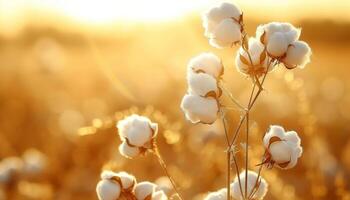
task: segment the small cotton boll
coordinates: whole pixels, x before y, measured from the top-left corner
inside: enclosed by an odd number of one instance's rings
[[[250,38],[248,42],[248,48],[249,56],[248,53],[242,48],[244,47],[240,47],[239,51],[237,52],[235,61],[237,70],[242,73],[246,75],[257,75],[259,76],[266,72],[270,58],[266,55],[265,47],[264,46],[260,41],[255,38]],[[269,72],[273,70],[274,66],[270,66],[268,69]],[[242,57],[243,58],[245,62],[242,61]],[[262,56],[265,55],[265,57]]]
[[[260,176],[259,178],[260,180],[260,184],[256,192],[252,195],[252,199],[254,199],[258,200],[263,199],[267,192],[268,186],[267,182]],[[247,192],[248,196],[252,193],[258,177],[258,174],[252,171],[248,171],[247,188]],[[236,200],[243,200],[242,196],[241,195],[240,185],[238,179],[238,177],[236,177],[231,185],[231,192],[232,190],[231,196]],[[243,196],[245,193],[245,171],[243,171],[239,176],[242,187]]]
[[[227,190],[225,189],[221,189],[221,190],[214,192],[209,193],[205,198],[204,200],[227,200]]]
[[[267,24],[261,25],[259,25],[256,31],[256,38],[257,38],[261,39],[261,37],[264,33],[264,38],[262,38],[264,40],[262,40],[265,45],[270,41],[272,35],[274,35],[276,33],[282,33],[285,37],[288,44],[293,43],[291,42],[297,41],[300,35],[301,31],[300,29],[294,27],[292,24],[288,23],[274,22],[272,22]]]
[[[230,47],[235,43],[240,41],[241,39],[241,26],[236,22],[232,19],[227,18],[221,21],[214,30],[211,38],[210,39],[210,44],[214,47],[219,48]]]
[[[299,157],[301,156],[302,152],[302,148],[300,145],[300,139],[296,132],[292,131],[287,132],[280,126],[271,126],[269,131],[265,135],[263,139],[265,147],[270,156],[269,158],[271,162],[274,162],[280,168],[285,169],[289,169],[295,166]]]
[[[203,123],[210,124],[216,121],[218,112],[218,106],[217,101],[213,98],[206,98],[195,95],[185,95],[183,99],[182,98],[181,107],[184,112],[185,112],[186,118],[192,122],[192,123],[196,123],[200,122]]]
[[[127,158],[133,158],[140,154],[140,151],[138,147],[132,147],[128,145],[126,141],[125,141],[120,144],[119,149],[120,154]]]
[[[127,138],[130,144],[140,147],[141,147],[151,140],[154,135],[157,131],[157,124],[151,122],[148,118],[134,114],[130,116],[129,116],[124,119],[119,121],[117,125],[117,126],[121,139]]]
[[[287,40],[285,36],[281,33],[274,33],[270,38],[267,44],[267,52],[273,57],[280,57],[284,55],[287,52],[288,46],[289,45]]]
[[[154,193],[157,186],[154,184],[150,182],[144,181],[146,182],[141,182],[136,185],[135,190],[135,195],[137,200],[145,200],[147,197],[152,196],[153,192]]]
[[[240,17],[242,14],[241,10],[236,5],[229,3],[225,2],[218,6],[219,7],[214,7],[209,10],[205,13],[204,13],[202,17],[203,21],[203,26],[205,29],[205,34],[207,37],[211,37],[211,35],[216,26],[224,19],[233,18],[238,21],[239,21]]]
[[[121,188],[119,184],[117,182],[105,179],[102,180],[98,182],[96,189],[96,192],[99,200],[117,200],[119,197],[121,193]]]
[[[156,190],[158,191],[161,190],[168,195],[169,195],[172,190],[173,190],[172,184],[171,182],[167,176],[163,176],[159,178],[155,181],[155,183],[157,186]]]
[[[215,55],[212,53],[203,53],[195,57],[190,60],[187,67],[189,72],[187,73],[190,73],[190,71],[197,72],[203,72],[212,76],[216,79],[217,79],[221,76],[223,72],[223,67],[220,58]]]
[[[134,176],[129,174],[125,172],[120,172],[117,174],[121,181],[122,187],[125,190],[129,190],[133,188],[136,183],[136,180]]]
[[[216,92],[214,93],[218,94],[218,87],[216,79],[215,79],[210,75],[203,73],[197,73],[190,71],[188,74],[187,79],[188,77],[189,93],[192,94],[202,96],[204,97],[205,96],[210,92]]]
[[[289,46],[287,51],[286,56],[282,61],[286,66],[288,68],[293,68],[297,67],[304,68],[306,64],[310,62],[310,58],[312,53],[311,50],[311,49],[308,45],[308,44],[302,41],[298,41],[294,42]]]
[[[152,199],[150,200],[168,200],[168,198],[164,192],[162,191],[156,191],[158,192],[154,192],[152,196]]]

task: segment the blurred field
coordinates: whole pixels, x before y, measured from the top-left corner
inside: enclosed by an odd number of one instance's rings
[[[84,27],[79,31],[52,26],[28,26],[17,35],[12,37],[0,36],[0,157],[21,156],[28,148],[35,148],[46,154],[48,163],[46,169],[35,177],[18,177],[10,184],[2,184],[1,189],[5,199],[96,199],[95,188],[102,168],[127,171],[133,174],[140,180],[155,180],[163,174],[152,155],[131,160],[121,157],[118,152],[119,139],[115,127],[115,122],[126,114],[135,112],[147,115],[160,123],[161,133],[159,138],[160,148],[175,179],[181,187],[186,199],[197,199],[199,195],[223,187],[225,183],[225,151],[224,138],[220,122],[211,126],[190,124],[185,119],[179,107],[181,99],[186,91],[185,73],[187,61],[192,57],[204,51],[212,51],[223,58],[225,69],[225,77],[232,92],[242,103],[247,101],[250,82],[239,74],[233,65],[236,48],[219,50],[210,47],[203,35],[200,19],[196,16],[169,23],[142,23],[131,26],[115,26],[97,33]],[[304,153],[296,168],[285,171],[277,169],[262,171],[270,186],[266,199],[305,199],[350,199],[350,82],[349,78],[350,46],[350,23],[327,20],[301,20],[292,23],[303,28],[302,39],[308,42],[313,50],[312,62],[303,70],[297,69],[290,72],[281,67],[267,77],[266,90],[260,98],[252,114],[252,138],[251,152],[255,157],[250,164],[253,169],[263,151],[260,139],[270,124],[278,124],[297,131],[301,137]],[[252,36],[258,21],[251,19],[245,22],[249,32]],[[230,117],[231,132],[239,119],[239,113],[233,111]]]

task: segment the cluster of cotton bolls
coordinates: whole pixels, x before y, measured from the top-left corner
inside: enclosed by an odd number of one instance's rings
[[[35,149],[30,149],[26,151],[25,151],[22,157],[8,157],[1,160],[0,165],[0,183],[5,184],[15,180],[18,177],[22,175],[30,176],[34,176],[40,174],[45,168],[47,164],[47,159],[45,155],[39,151]]]
[[[218,99],[221,95],[221,90],[218,84],[224,69],[220,59],[215,55],[211,53],[203,53],[191,59],[187,67],[188,94],[185,95],[182,101],[181,106],[182,110],[184,111],[186,116],[192,123],[196,123],[201,122],[201,123],[212,124],[217,119],[217,115],[219,110],[219,104]]]
[[[119,150],[122,155],[128,158],[132,158],[140,154],[144,153],[148,150],[153,148],[154,142],[154,138],[156,137],[158,129],[158,124],[152,122],[146,117],[133,114],[118,122],[117,125],[118,132],[122,143],[119,147]]]
[[[117,173],[110,171],[103,171],[101,174],[101,179],[97,185],[96,190],[99,200],[120,200],[124,199],[129,200],[167,200],[168,198],[164,191],[162,190],[155,184],[147,181],[138,183],[137,182],[135,177],[125,172],[121,172]]]

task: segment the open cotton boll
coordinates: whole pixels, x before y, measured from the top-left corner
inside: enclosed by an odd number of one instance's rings
[[[116,182],[111,180],[105,179],[102,180],[98,182],[96,189],[96,192],[99,200],[117,200],[120,196],[121,192],[121,188],[119,184]]]
[[[217,80],[210,75],[209,74],[201,73],[197,73],[190,71],[188,74],[187,79],[188,77],[189,93],[192,94],[202,96],[204,97],[205,96],[210,92],[214,92],[218,97],[218,89]]]
[[[227,200],[227,189],[225,188],[223,189],[222,189],[218,191],[209,193],[205,198],[204,200]]]
[[[260,41],[255,38],[250,38],[248,42],[248,49],[249,55],[241,46],[240,48],[236,55],[235,61],[237,70],[242,73],[246,75],[255,75],[259,76],[266,72],[267,66],[268,68],[268,63],[270,58],[266,55],[265,47],[264,46]],[[270,66],[267,71],[272,71],[274,67]]]
[[[23,161],[20,158],[16,157],[7,157],[0,162],[0,183],[6,183],[10,181],[14,178],[14,176],[22,172],[24,167]]]
[[[126,141],[124,141],[120,144],[119,149],[120,154],[127,158],[133,158],[140,154],[140,151],[138,147],[132,147],[128,145]]]
[[[210,44],[214,47],[219,48],[230,47],[241,40],[241,27],[237,22],[232,19],[228,18],[223,20],[218,24],[214,30],[212,35],[210,38]]]
[[[250,197],[252,197],[251,199],[259,200],[263,199],[266,194],[268,189],[268,185],[266,181],[260,176],[260,178],[259,176],[260,182],[258,189],[254,192],[254,188],[257,182],[258,174],[252,171],[248,171],[247,186],[247,195],[249,196],[253,193],[255,194]],[[231,196],[236,200],[243,200],[241,193],[240,186],[238,179],[238,177],[236,177],[231,185],[231,189],[232,191]],[[240,172],[239,178],[241,183],[243,195],[245,194],[245,177],[246,175],[244,170],[241,174]],[[259,179],[258,182],[259,183]]]
[[[216,121],[219,107],[217,102],[216,99],[212,98],[206,98],[195,95],[191,95],[189,94],[184,96],[181,103],[181,107],[184,112],[185,112],[186,118],[192,122],[192,123],[196,123],[200,122],[202,123],[211,124]]]
[[[225,19],[232,18],[238,21],[239,21],[240,18],[242,14],[242,12],[238,6],[230,3],[224,2],[218,6],[210,9],[206,12],[203,14],[202,18],[203,22],[203,26],[205,29],[205,34],[207,37],[211,37],[211,35],[215,28],[221,21]]]
[[[122,187],[125,190],[132,190],[136,183],[136,180],[134,176],[129,174],[125,172],[119,172],[117,175],[120,179]]]
[[[153,192],[154,193],[157,186],[157,185],[154,184],[150,182],[146,181],[145,182],[141,182],[136,185],[135,190],[135,195],[137,200],[145,200],[147,198],[152,197]]]
[[[300,145],[300,139],[297,133],[293,131],[285,132],[282,126],[271,126],[269,131],[265,135],[263,139],[265,147],[269,155],[268,159],[270,163],[276,164],[280,168],[285,169],[289,169],[293,167],[297,164],[297,159],[301,156],[302,152],[302,148]]]
[[[157,125],[156,123],[152,123],[148,118],[134,114],[130,116],[129,116],[124,119],[119,121],[117,125],[117,126],[121,139],[127,138],[130,144],[136,146],[141,147],[151,140],[155,135],[157,132]]]
[[[300,36],[301,31],[299,28],[295,28],[292,24],[288,23],[274,22],[272,22],[267,24],[261,25],[259,25],[256,31],[256,38],[260,38],[262,42],[266,45],[270,40],[272,35],[276,33],[282,33],[285,37],[288,44],[298,40]],[[260,37],[265,36],[262,38]]]
[[[152,196],[152,200],[168,200],[168,198],[164,192],[165,191],[158,191],[154,192]]]
[[[208,74],[212,76],[216,79],[218,79],[223,73],[223,67],[220,58],[215,55],[216,54],[210,53],[201,53],[201,54],[195,57],[190,60],[187,67],[188,69],[188,71],[201,72]]]
[[[285,65],[287,68],[291,69],[297,67],[304,68],[306,64],[310,62],[310,58],[312,53],[311,50],[311,49],[308,44],[302,41],[298,41],[294,42],[290,45],[289,46],[287,51],[286,56],[282,61]]]
[[[289,43],[288,42],[285,35],[282,33],[279,32],[272,35],[271,36],[267,44],[267,51],[269,54],[271,56],[275,58],[283,56],[287,51]]]

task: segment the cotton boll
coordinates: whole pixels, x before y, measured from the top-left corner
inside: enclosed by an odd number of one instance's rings
[[[202,17],[203,21],[203,26],[205,29],[205,34],[207,37],[211,37],[211,35],[215,28],[222,20],[230,18],[234,18],[235,20],[239,21],[240,17],[242,14],[241,10],[236,5],[229,3],[225,2],[220,5],[220,6],[212,8],[205,13],[204,13]]]
[[[294,27],[292,24],[288,23],[274,22],[272,22],[267,24],[261,25],[259,25],[256,31],[256,38],[260,38],[265,45],[270,41],[272,35],[274,35],[276,33],[282,33],[285,37],[288,44],[289,44],[295,41],[299,38],[301,31],[300,29]],[[264,38],[261,38],[261,36],[264,36]]]
[[[274,33],[270,38],[267,44],[267,52],[273,57],[277,58],[282,56],[287,52],[288,46],[289,45],[287,40],[285,36],[281,33]]]
[[[116,182],[111,180],[105,179],[102,180],[98,182],[96,189],[97,195],[99,200],[114,200],[118,199],[121,193],[121,189],[120,185]]]
[[[204,200],[227,200],[227,190],[225,189],[221,189],[221,190],[214,192],[209,193],[205,198]]]
[[[270,58],[266,55],[265,47],[264,46],[260,41],[255,38],[250,38],[248,42],[248,49],[249,55],[241,46],[240,48],[236,55],[235,61],[237,70],[242,73],[246,75],[255,75],[259,76],[266,72],[269,62]],[[270,66],[268,69],[269,72],[273,70],[274,66]]]
[[[276,165],[280,168],[285,169],[289,169],[295,166],[297,162],[297,159],[301,156],[302,152],[302,148],[300,145],[300,139],[296,132],[292,131],[287,132],[280,126],[271,126],[270,130],[265,135],[263,139],[265,148],[266,148],[268,154],[269,154],[268,158],[271,163]]]
[[[268,186],[267,182],[260,176],[260,178],[259,176],[260,182],[259,186],[257,190],[252,197],[252,199],[256,199],[258,200],[263,199],[267,192]],[[258,174],[252,171],[248,171],[247,187],[247,191],[248,197],[253,191],[254,187],[257,182]],[[241,194],[240,186],[239,184],[238,177],[236,177],[234,181],[231,185],[231,189],[232,191],[231,196],[236,200],[243,200]],[[243,195],[245,194],[245,171],[243,171],[239,176],[239,178],[241,183]],[[259,184],[259,179],[258,182]]]
[[[240,41],[241,39],[241,27],[237,22],[232,19],[228,18],[221,21],[214,30],[211,38],[210,39],[210,44],[214,47],[218,48],[229,47],[233,45],[235,43]]]
[[[120,154],[124,156],[125,157],[129,158],[133,158],[140,154],[140,151],[138,147],[132,147],[128,145],[126,141],[123,141],[121,145],[120,143],[119,150]]]
[[[14,178],[14,176],[22,172],[24,167],[23,161],[20,158],[16,157],[7,157],[0,162],[0,183],[6,183],[10,181]]]
[[[141,147],[147,143],[154,137],[157,132],[157,124],[151,122],[148,118],[134,114],[130,116],[129,116],[124,119],[119,121],[117,125],[118,130],[122,141],[126,138],[127,138],[130,144],[136,146]]]
[[[184,112],[185,112],[186,118],[192,122],[192,123],[196,123],[200,122],[210,124],[216,121],[218,112],[218,105],[217,101],[213,98],[206,98],[195,95],[192,95],[188,94],[190,95],[185,95],[183,99],[182,100],[181,107]]]
[[[188,77],[189,93],[192,94],[202,96],[204,97],[205,96],[210,92],[215,92],[213,93],[218,94],[218,87],[216,79],[215,79],[210,75],[203,73],[197,73],[190,71],[188,74],[187,79]]]
[[[168,200],[168,198],[164,192],[165,191],[156,191],[158,192],[154,192],[152,196],[152,200]]]
[[[122,187],[125,190],[132,190],[135,184],[136,184],[136,180],[135,177],[125,172],[120,172],[117,174],[121,181]]]
[[[293,42],[288,48],[286,55],[286,57],[282,60],[284,64],[285,64],[287,68],[293,68],[297,67],[304,68],[306,64],[310,62],[311,50],[311,49],[308,45],[308,44],[302,41],[295,41],[297,42]]]
[[[141,182],[136,185],[135,190],[135,195],[137,200],[144,200],[148,197],[151,196],[151,198],[153,193],[154,193],[157,186],[154,184],[150,182],[144,181],[146,182]]]
[[[190,60],[187,67],[189,72],[187,73],[190,73],[190,71],[197,72],[202,72],[210,75],[217,79],[221,76],[223,72],[223,67],[220,58],[215,55],[212,53],[203,53],[195,57]]]
[[[166,176],[161,176],[163,177],[159,177],[155,182],[155,183],[157,186],[156,190],[158,191],[161,190],[168,195],[170,194],[170,193],[173,189],[172,184],[168,177]]]

